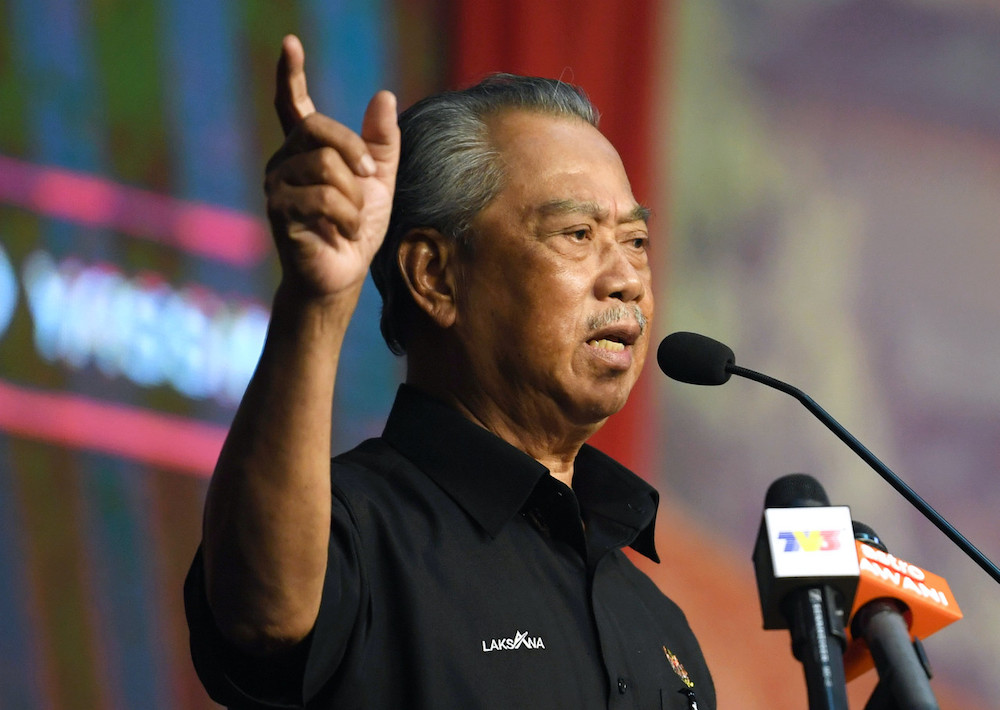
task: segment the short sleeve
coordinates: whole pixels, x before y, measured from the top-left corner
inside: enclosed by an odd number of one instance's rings
[[[311,641],[309,637],[292,649],[275,657],[257,658],[241,652],[226,640],[219,631],[207,601],[205,591],[202,553],[200,547],[185,581],[184,592],[185,610],[189,629],[192,660],[199,677],[211,698],[216,702],[231,708],[290,708],[301,707],[301,676]]]
[[[185,612],[189,629],[191,657],[200,680],[213,700],[234,710],[255,710],[304,707],[335,674],[350,642],[357,637],[356,628],[362,583],[356,550],[358,535],[345,505],[335,498],[327,567],[320,610],[316,625],[310,635],[294,648],[275,656],[260,658],[242,652],[226,640],[219,631],[208,603],[205,588],[202,550],[197,551],[184,585]]]

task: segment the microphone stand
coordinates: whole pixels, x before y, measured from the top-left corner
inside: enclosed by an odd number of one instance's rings
[[[805,675],[809,710],[848,710],[843,654],[846,642],[843,603],[840,593],[829,587],[817,587],[797,591],[788,595],[783,604],[791,621],[789,628],[791,634],[793,655],[802,663]]]
[[[727,373],[755,381],[783,392],[799,400],[805,407],[873,469],[878,474],[950,539],[968,556],[974,561],[996,582],[1000,584],[1000,569],[964,536],[869,450],[863,445],[808,395],[798,388],[759,372],[738,366],[730,362],[724,366]]]
[[[939,710],[936,700],[932,694],[925,700],[923,705],[914,703],[904,704],[893,690],[890,683],[881,675],[883,670],[879,669],[880,679],[863,710],[914,710],[926,708],[930,710]],[[928,680],[933,676],[922,644],[919,639],[915,639],[912,644],[924,668]]]
[[[660,367],[671,378],[694,384],[713,385],[724,384],[731,374],[752,380],[794,397],[913,506],[918,510],[996,582],[1000,583],[1000,568],[994,563],[807,394],[791,385],[759,372],[735,365],[733,351],[718,341],[691,333],[675,333],[662,340],[657,356]],[[874,623],[880,630],[869,639],[865,636],[879,675],[879,681],[864,710],[940,710],[927,681],[931,676],[929,663],[919,638],[907,643],[909,636],[905,621],[897,614],[887,614],[876,608],[872,617],[882,617]],[[692,355],[707,362],[707,366],[692,366]],[[810,688],[810,710],[813,710],[814,695]],[[673,358],[679,360],[681,367],[674,367]]]

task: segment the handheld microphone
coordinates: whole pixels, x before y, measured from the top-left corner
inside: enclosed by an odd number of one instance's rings
[[[725,384],[732,374],[750,379],[795,397],[815,416],[911,504],[916,508],[994,580],[1000,584],[1000,569],[949,522],[915,492],[868,449],[802,390],[764,374],[735,365],[734,352],[727,346],[703,335],[687,332],[678,332],[667,336],[658,347],[657,360],[662,371],[673,379],[692,384],[713,385]]]
[[[860,579],[850,625],[850,639],[844,658],[846,679],[851,680],[875,665],[880,681],[869,707],[882,707],[875,703],[881,693],[884,707],[912,708],[916,710],[939,710],[929,683],[930,669],[919,640],[963,617],[946,580],[892,555],[871,528],[862,523],[854,522],[856,545],[859,557]]]
[[[790,474],[775,481],[766,493],[765,508],[753,557],[765,629],[789,628],[792,639],[792,652],[804,667],[810,710],[847,710],[846,684],[843,655],[846,644],[846,612],[854,600],[859,573],[858,559],[854,549],[850,510],[845,506],[830,506],[826,493],[816,480],[805,474]]]

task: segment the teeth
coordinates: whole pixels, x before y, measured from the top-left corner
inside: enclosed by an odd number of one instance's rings
[[[625,346],[623,343],[604,339],[599,340],[591,340],[588,344],[595,347],[613,352],[619,352],[625,350]]]

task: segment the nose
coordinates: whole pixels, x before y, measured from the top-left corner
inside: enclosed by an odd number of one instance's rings
[[[601,263],[595,286],[597,297],[601,300],[608,298],[616,299],[626,303],[640,301],[645,297],[649,286],[649,267],[644,254],[640,258],[637,254],[629,253],[629,246],[615,242],[607,243],[601,253]]]

